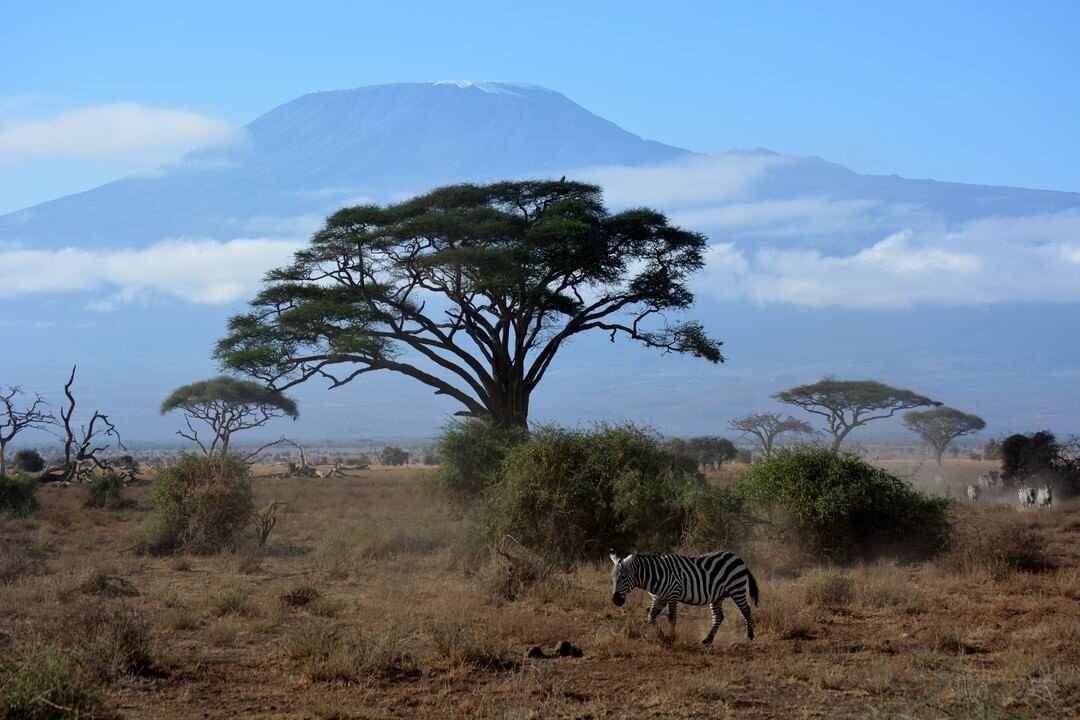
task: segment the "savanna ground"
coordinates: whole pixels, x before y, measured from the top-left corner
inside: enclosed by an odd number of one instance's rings
[[[83,508],[83,488],[42,487],[39,509],[30,519],[0,518],[0,653],[21,643],[67,652],[95,627],[136,647],[137,658],[102,686],[103,715],[130,718],[610,717],[795,718],[1077,718],[1080,706],[1080,506],[1064,504],[1049,512],[1018,512],[1007,503],[958,508],[962,539],[948,559],[911,564],[886,561],[849,567],[816,567],[800,558],[797,546],[760,537],[745,553],[761,585],[757,638],[750,644],[733,605],[712,648],[699,645],[709,623],[706,609],[682,608],[676,641],[668,644],[643,624],[647,598],[638,590],[623,608],[612,607],[609,562],[513,585],[502,556],[471,564],[460,546],[464,521],[442,503],[426,477],[431,470],[372,468],[350,477],[327,480],[256,478],[257,503],[287,502],[266,548],[210,557],[143,558],[130,552],[131,540],[146,511],[138,505],[115,510]],[[957,493],[989,464],[955,460],[941,469],[931,464],[879,461],[891,470],[918,480],[941,474]],[[560,640],[570,640],[585,656],[529,660],[525,652],[538,644],[549,654]],[[137,486],[127,496],[141,502],[148,490]]]

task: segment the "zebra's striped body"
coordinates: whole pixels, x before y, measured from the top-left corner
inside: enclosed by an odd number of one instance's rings
[[[1017,491],[1019,502],[1022,508],[1033,507],[1036,501],[1036,492],[1034,488],[1025,485],[1019,487]]]
[[[609,552],[615,566],[613,573],[613,603],[619,607],[624,603],[627,595],[635,588],[643,588],[652,599],[647,618],[651,625],[665,606],[674,638],[678,603],[711,606],[713,624],[702,644],[711,644],[723,619],[722,602],[725,597],[730,597],[739,609],[745,621],[748,640],[754,637],[753,621],[747,595],[757,604],[758,600],[758,589],[756,581],[743,560],[728,551],[696,556],[632,554],[620,559],[614,551]]]

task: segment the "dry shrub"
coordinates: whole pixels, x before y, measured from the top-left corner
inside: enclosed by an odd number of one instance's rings
[[[346,633],[330,629],[323,624],[311,623],[292,632],[284,641],[283,649],[289,658],[301,664],[304,676],[311,682],[363,683],[373,679],[401,679],[419,675],[418,665],[410,649],[413,639],[411,634],[396,627],[391,627],[379,632],[365,630]]]
[[[151,491],[151,516],[135,546],[138,551],[153,554],[188,552],[195,554],[212,554],[237,547],[254,511],[253,498],[249,477],[249,467],[239,459],[229,456],[205,458],[187,456],[173,466],[160,470]]]
[[[178,607],[169,609],[162,615],[161,624],[166,628],[172,631],[185,631],[197,629],[200,624],[200,620],[197,614],[186,608]]]
[[[36,575],[43,570],[45,553],[38,543],[32,539],[21,537],[2,537],[4,551],[0,555],[0,586],[12,584],[30,576]]]
[[[221,617],[228,615],[246,617],[251,617],[257,614],[257,609],[250,601],[250,594],[247,590],[238,588],[227,588],[212,594],[207,598],[208,610],[212,616]]]
[[[108,597],[132,597],[140,595],[138,590],[128,581],[118,576],[109,574],[101,570],[93,570],[75,589],[84,594]]]
[[[311,583],[306,581],[289,589],[282,593],[281,598],[282,603],[289,607],[303,607],[307,606],[321,598],[321,592]]]
[[[207,632],[209,641],[212,645],[219,647],[231,647],[235,645],[242,628],[238,620],[234,618],[225,618],[217,621],[210,625]]]
[[[1043,573],[1054,568],[1054,563],[1047,553],[1042,536],[1011,511],[1004,509],[995,511],[971,512],[957,523],[948,552],[937,560],[942,567],[959,573],[986,573],[994,580],[1005,579],[1015,572]]]
[[[237,570],[242,574],[249,575],[259,573],[262,569],[263,558],[257,547],[251,546],[244,546],[237,549]]]
[[[885,561],[857,568],[852,574],[856,579],[856,596],[859,603],[865,607],[876,608],[904,607],[910,609],[922,607],[922,595],[911,580],[906,569],[890,561]]]
[[[490,624],[479,622],[467,623],[456,615],[450,618],[429,622],[426,627],[426,631],[432,641],[438,657],[454,666],[464,666],[483,669],[504,670],[515,668],[518,663],[506,657],[504,639]]]
[[[491,544],[489,561],[479,571],[480,579],[488,594],[495,599],[500,600],[512,601],[520,598],[538,584],[546,580],[557,572],[557,564],[508,537]]]
[[[405,556],[428,555],[447,545],[446,540],[424,531],[398,529],[388,534],[378,537],[363,545],[359,553],[361,558],[367,560],[382,560]]]
[[[818,568],[806,574],[802,579],[805,601],[809,605],[835,609],[848,607],[855,598],[855,583],[851,576],[845,572],[830,568]]]
[[[92,476],[85,488],[84,507],[93,508],[118,509],[128,507],[129,503],[125,501],[124,494],[125,485],[123,477],[118,473],[111,471]]]
[[[12,654],[5,653],[0,662],[0,716],[6,720],[64,720],[68,718],[93,717],[103,713],[104,700],[98,683],[83,673],[74,659],[57,647],[47,646]]]
[[[259,547],[265,546],[268,540],[270,534],[276,525],[278,512],[286,505],[275,500],[270,502],[260,510],[253,514],[251,521],[255,531],[256,540]]]
[[[819,629],[819,624],[814,607],[808,604],[798,591],[798,586],[792,581],[773,580],[770,584],[770,591],[760,607],[754,609],[755,626],[764,634],[782,640],[805,640],[815,638]]]

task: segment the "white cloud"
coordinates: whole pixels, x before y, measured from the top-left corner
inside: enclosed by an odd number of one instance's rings
[[[243,238],[226,241],[185,239],[164,241],[142,249],[117,249],[87,250],[68,248],[53,251],[20,249],[0,251],[0,298],[59,292],[107,292],[108,296],[91,299],[87,307],[98,310],[111,310],[141,298],[161,295],[201,304],[223,304],[244,298],[254,292],[267,269],[285,264],[303,243],[299,241],[257,238]]]
[[[606,201],[614,207],[625,207],[647,205],[667,209],[706,206],[737,197],[769,169],[790,162],[792,158],[773,154],[750,152],[735,152],[712,156],[692,156],[684,160],[659,165],[635,167],[619,166],[601,166],[574,171],[573,178],[603,186]]]
[[[12,120],[0,124],[0,164],[23,160],[53,158],[70,159],[101,159],[150,162],[162,161],[198,147],[231,144],[243,138],[243,131],[220,119],[182,110],[152,108],[135,103],[117,103],[70,110],[44,118]]]
[[[1026,302],[1080,302],[1080,211],[1067,212],[1023,218],[992,218],[971,222],[952,232],[932,228],[895,233],[866,248],[844,255],[828,255],[817,249],[791,249],[761,247],[749,254],[730,243],[711,246],[706,270],[697,287],[704,294],[727,299],[749,299],[762,304],[792,304],[819,308],[828,307],[898,309],[919,305],[975,305]]]

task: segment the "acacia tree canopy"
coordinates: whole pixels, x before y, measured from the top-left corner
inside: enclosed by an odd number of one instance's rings
[[[809,434],[813,432],[813,428],[807,422],[790,416],[783,418],[780,414],[773,412],[752,413],[729,421],[729,427],[755,437],[758,442],[765,457],[771,457],[775,443],[779,436],[786,433]]]
[[[704,266],[705,237],[673,226],[662,213],[644,208],[609,214],[598,186],[563,180],[449,186],[392,206],[362,205],[337,211],[289,266],[272,271],[248,313],[233,317],[215,353],[223,365],[284,389],[315,377],[324,377],[336,388],[367,372],[386,370],[406,375],[459,402],[466,416],[488,416],[503,426],[527,426],[530,397],[561,348],[573,336],[596,330],[668,352],[684,353],[721,363],[720,345],[697,322],[665,323],[664,313],[684,310],[694,302],[686,280]]]
[[[943,406],[924,411],[912,411],[904,414],[903,419],[905,426],[916,433],[934,448],[937,463],[941,465],[943,455],[950,444],[958,437],[983,430],[986,426],[985,420],[975,415],[964,413],[953,408]]]
[[[289,416],[295,420],[299,414],[295,400],[255,382],[223,375],[183,386],[171,392],[159,409],[162,415],[179,408],[184,414],[187,431],[179,430],[177,434],[198,444],[206,456],[228,453],[232,433],[261,426],[276,417]],[[206,424],[214,435],[208,444],[199,438],[198,432],[192,424],[193,420]]]
[[[837,453],[846,436],[854,429],[871,421],[891,417],[897,412],[918,407],[943,405],[941,403],[909,390],[897,388],[873,380],[857,381],[846,381],[827,376],[818,382],[799,386],[777,393],[773,397],[783,402],[797,406],[806,411],[826,418],[826,429],[833,439],[830,450]]]

